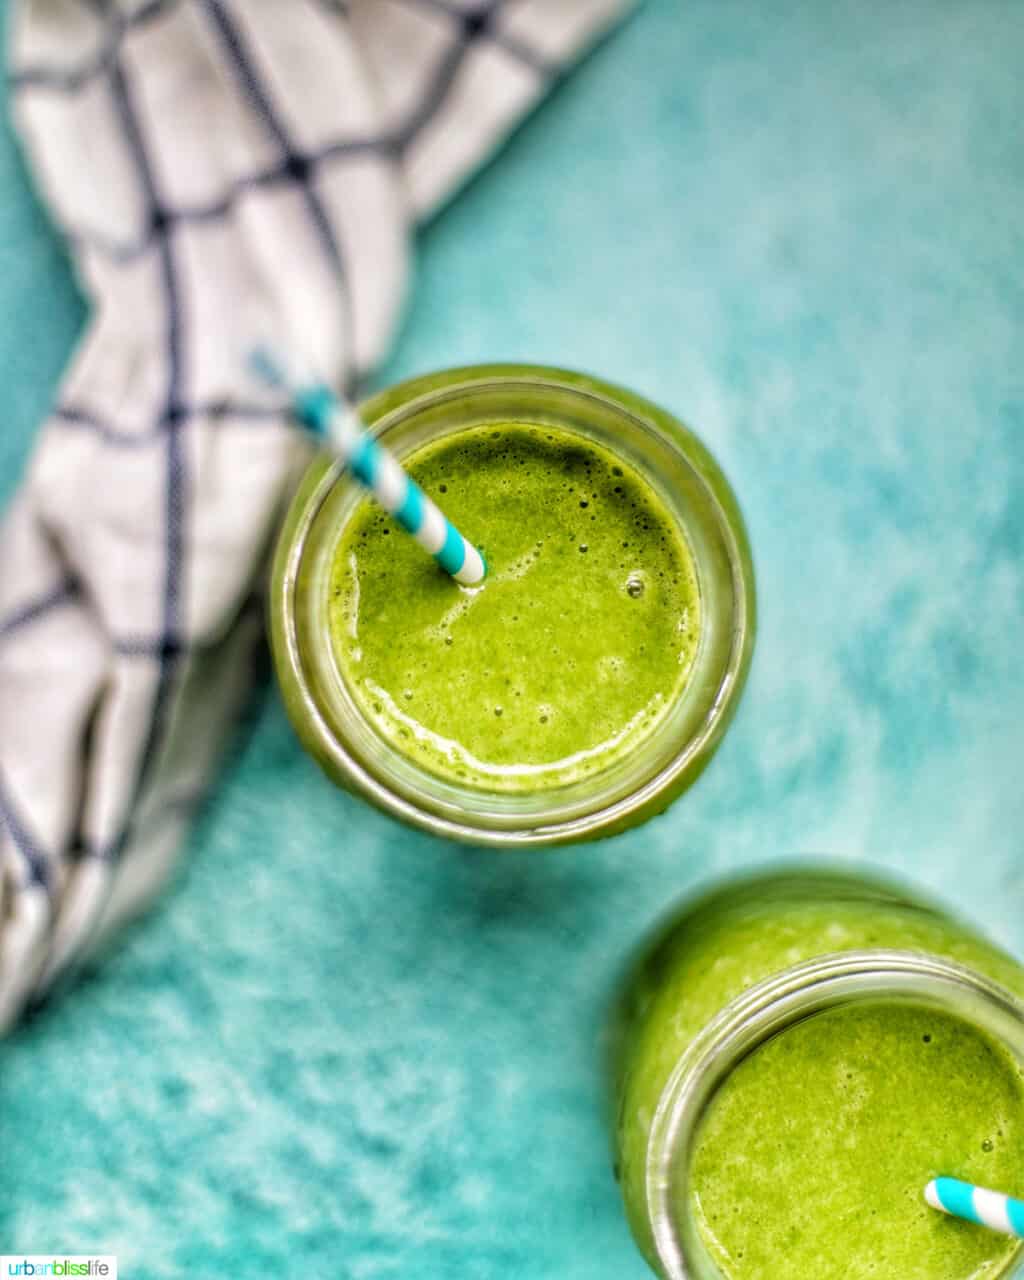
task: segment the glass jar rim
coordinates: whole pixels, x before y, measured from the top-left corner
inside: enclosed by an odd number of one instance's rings
[[[742,1060],[776,1034],[813,1015],[850,1003],[900,1000],[932,1006],[977,1019],[980,1028],[1002,1044],[1024,1067],[1024,1004],[1004,987],[970,968],[927,953],[894,949],[865,949],[823,955],[789,967],[748,988],[717,1013],[683,1051],[661,1093],[648,1138],[645,1174],[645,1193],[655,1250],[666,1280],[722,1280],[721,1273],[706,1250],[690,1215],[674,1212],[674,1206],[688,1201],[688,1166],[700,1123],[719,1086]],[[1023,1275],[1024,1243],[1010,1261],[1004,1280]]]
[[[636,424],[687,467],[700,487],[705,517],[720,538],[730,577],[732,613],[719,629],[728,631],[728,658],[716,675],[714,694],[698,733],[692,735],[663,767],[606,803],[568,802],[572,787],[536,793],[548,802],[523,811],[492,814],[473,809],[480,795],[468,792],[443,804],[407,786],[377,758],[354,748],[354,725],[333,723],[317,700],[296,623],[296,589],[316,517],[339,485],[339,468],[321,459],[310,468],[291,509],[275,560],[271,599],[272,640],[279,673],[294,686],[288,709],[308,749],[337,780],[391,814],[435,834],[481,845],[524,847],[591,838],[631,825],[630,815],[647,805],[655,813],[662,793],[671,792],[677,778],[691,780],[711,756],[731,716],[749,664],[753,637],[755,603],[750,552],[740,512],[727,481],[701,442],[674,417],[626,389],[587,376],[541,365],[485,365],[460,368],[409,380],[371,398],[362,408],[373,434],[387,437],[415,418],[490,394],[557,396]],[[433,782],[437,790],[455,790],[448,782]]]

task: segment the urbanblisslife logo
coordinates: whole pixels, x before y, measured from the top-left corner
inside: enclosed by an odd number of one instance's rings
[[[88,1255],[49,1255],[0,1255],[0,1280],[4,1280],[8,1277],[95,1277],[104,1280],[117,1280],[117,1260],[115,1255],[92,1256]]]

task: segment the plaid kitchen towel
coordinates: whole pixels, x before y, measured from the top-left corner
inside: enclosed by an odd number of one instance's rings
[[[157,892],[174,862],[189,813],[203,792],[248,686],[261,631],[259,583],[274,525],[304,449],[274,397],[251,386],[241,356],[255,324],[339,385],[350,387],[384,353],[408,276],[409,231],[467,176],[570,60],[622,12],[623,0],[56,0],[20,0],[11,17],[11,86],[16,118],[40,187],[70,245],[92,317],[22,483],[0,529],[0,1029]]]

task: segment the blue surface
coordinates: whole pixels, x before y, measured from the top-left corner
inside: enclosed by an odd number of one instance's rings
[[[95,975],[1,1049],[0,1247],[118,1252],[128,1277],[214,1275],[212,1256],[241,1275],[315,1273],[374,1280],[641,1280],[606,1160],[597,1040],[603,1002],[624,953],[667,902],[703,876],[799,850],[909,869],[1024,954],[1022,572],[1024,545],[1024,5],[986,0],[754,4],[652,0],[626,29],[603,47],[423,237],[418,290],[385,379],[473,359],[545,359],[622,380],[687,417],[719,455],[747,512],[759,573],[762,627],[749,690],[724,747],[696,788],[663,819],[603,846],[519,857],[460,850],[408,832],[331,788],[301,753],[272,694],[191,841],[186,874]],[[0,296],[4,302],[0,498],[7,496],[81,312],[5,136],[0,141]]]

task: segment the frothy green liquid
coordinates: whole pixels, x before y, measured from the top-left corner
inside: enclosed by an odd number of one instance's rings
[[[465,535],[482,547],[489,569],[479,588],[460,587],[370,499],[363,501],[343,531],[334,556],[331,580],[331,637],[340,670],[357,703],[385,739],[430,772],[483,790],[513,792],[558,787],[600,771],[637,748],[671,709],[688,677],[700,634],[699,594],[691,555],[677,524],[647,481],[622,461],[574,435],[544,427],[512,423],[465,430],[426,446],[404,461],[409,472]]]
[[[696,1221],[710,1252],[726,1280],[869,1280],[984,1280],[998,1275],[1017,1247],[1014,1240],[945,1218],[925,1203],[922,1190],[931,1178],[949,1172],[986,1186],[1024,1192],[1024,1092],[1019,1071],[1000,1046],[962,1019],[920,1007],[878,1004],[846,1007],[800,1023],[753,1053],[726,1079],[699,1134],[692,1169]]]
[[[892,1000],[847,1003],[793,1025],[754,1051],[728,1073],[695,1137],[688,1187],[680,1185],[674,1221],[695,1224],[725,1280],[993,1280],[1020,1252],[1016,1241],[932,1210],[922,1198],[927,1181],[941,1174],[1024,1195],[1024,1080],[1008,1052],[968,1017]],[[819,870],[762,875],[724,887],[683,908],[645,949],[621,989],[612,1028],[617,1170],[634,1236],[654,1268],[659,1267],[647,1200],[647,1164],[653,1119],[676,1065],[689,1044],[718,1013],[753,985],[813,958],[853,951],[889,949],[940,957],[989,978],[1024,999],[1022,966],[966,927],[883,882]]]

